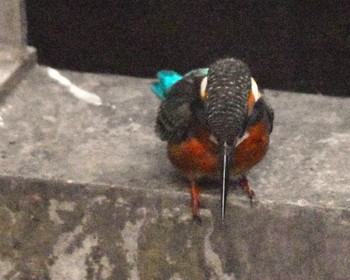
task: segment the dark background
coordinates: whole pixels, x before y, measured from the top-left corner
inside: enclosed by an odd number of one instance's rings
[[[92,72],[100,72],[148,77],[153,77],[157,71],[163,68],[172,69],[182,73],[194,68],[204,67],[218,58],[231,56],[243,59],[248,63],[259,85],[268,88],[346,96],[350,96],[350,0],[340,1],[263,1],[259,0],[225,1],[162,1],[158,0],[140,1],[124,0],[116,1],[72,1],[58,0],[54,1],[28,0],[27,7],[29,44],[37,48],[40,63],[60,68]]]

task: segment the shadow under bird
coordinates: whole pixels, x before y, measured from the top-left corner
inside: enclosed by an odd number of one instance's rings
[[[261,94],[255,81],[251,76],[248,66],[240,60],[232,58],[225,58],[215,62],[207,68],[193,70],[183,76],[173,71],[164,70],[157,73],[158,81],[151,85],[151,89],[162,101],[159,108],[156,123],[156,132],[161,140],[168,141],[167,149],[169,158],[173,165],[187,177],[190,183],[191,200],[193,217],[200,222],[199,212],[200,204],[200,191],[197,181],[200,177],[221,178],[221,218],[225,218],[226,199],[230,176],[235,177],[252,202],[254,192],[249,186],[246,176],[247,171],[263,159],[268,149],[270,136],[273,126],[274,113]]]

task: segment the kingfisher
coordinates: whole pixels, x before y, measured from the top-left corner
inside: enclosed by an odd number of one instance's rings
[[[160,139],[167,142],[167,153],[172,164],[188,179],[190,186],[191,201],[193,218],[200,221],[199,210],[201,206],[198,179],[203,177],[220,179],[221,197],[221,219],[225,218],[227,194],[230,178],[234,177],[249,198],[251,203],[255,194],[249,185],[246,174],[249,170],[263,159],[269,147],[270,137],[273,128],[274,112],[261,93],[248,67],[243,61],[233,58],[226,58],[215,61],[207,68],[200,68],[181,75],[174,71],[168,70],[163,70],[157,73],[158,80],[151,85],[152,91],[162,100],[158,110],[156,121],[155,130]]]

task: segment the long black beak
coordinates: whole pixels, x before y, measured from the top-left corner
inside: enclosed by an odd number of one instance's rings
[[[221,145],[221,155],[220,155],[222,183],[221,196],[221,217],[223,221],[225,217],[226,202],[227,198],[227,192],[229,183],[229,179],[230,171],[232,164],[232,157],[233,147],[235,146],[231,146],[225,142]]]

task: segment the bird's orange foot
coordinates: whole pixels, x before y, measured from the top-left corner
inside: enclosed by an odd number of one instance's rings
[[[253,188],[252,190],[249,185],[248,180],[246,177],[247,176],[242,176],[239,181],[239,183],[241,187],[245,192],[250,200],[251,205],[253,205],[253,198],[255,195],[254,190],[253,192]]]
[[[191,190],[190,188],[191,196],[191,204],[192,208],[193,218],[196,222],[201,223],[202,220],[201,219],[199,215],[199,208],[201,207],[200,198],[200,190],[198,186],[196,185],[194,181],[192,181],[191,184]]]

